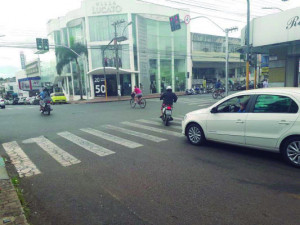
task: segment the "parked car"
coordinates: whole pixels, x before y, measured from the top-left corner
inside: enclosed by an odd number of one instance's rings
[[[30,97],[26,97],[25,100],[24,104],[27,105],[31,104],[30,103],[31,98]]]
[[[2,109],[5,108],[5,100],[2,98],[0,98],[0,106]]]
[[[198,145],[204,144],[206,140],[215,141],[230,144],[266,150],[281,153],[283,158],[290,164],[300,168],[300,115],[299,111],[300,103],[300,90],[297,88],[270,88],[266,89],[258,89],[240,92],[229,96],[218,102],[210,107],[192,112],[186,114],[182,123],[182,131],[192,145]]]
[[[39,105],[40,100],[36,97],[31,97],[30,104],[33,105]]]
[[[5,99],[4,102],[5,100],[5,105],[12,105],[13,104],[13,100],[11,99]]]
[[[21,105],[25,104],[26,97],[25,99],[25,97],[21,97],[20,99],[19,97],[18,104]]]
[[[56,92],[58,93],[53,93],[51,94],[52,104],[61,103],[67,103],[67,100],[65,94],[61,92]]]

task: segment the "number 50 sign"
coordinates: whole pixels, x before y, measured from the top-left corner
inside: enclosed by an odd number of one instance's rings
[[[105,97],[106,93],[106,90],[104,76],[102,75],[95,75],[93,76],[94,86],[94,91],[95,97]]]

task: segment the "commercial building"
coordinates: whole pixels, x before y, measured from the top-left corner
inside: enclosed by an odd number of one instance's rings
[[[253,54],[263,54],[262,58],[263,69],[261,69],[261,74],[264,74],[269,81],[269,86],[274,87],[281,87],[285,86],[290,87],[300,87],[300,12],[300,8],[295,8],[289,10],[274,14],[254,19],[251,22],[250,29],[250,40],[251,50]],[[245,28],[242,32],[242,45],[245,46]]]
[[[180,31],[171,32],[169,17],[178,14],[182,20],[189,13],[185,10],[180,10],[134,0],[83,0],[80,9],[70,12],[66,16],[50,20],[48,24],[48,35],[50,44],[70,46],[70,39],[88,46],[88,57],[83,57],[79,60],[80,66],[80,77],[74,63],[64,69],[62,75],[55,80],[60,80],[66,94],[75,99],[79,97],[79,78],[83,84],[83,93],[85,98],[92,98],[105,95],[104,76],[106,74],[107,88],[107,95],[112,96],[118,95],[117,78],[117,65],[119,65],[121,95],[129,95],[134,85],[142,86],[143,94],[158,93],[164,90],[170,84],[175,91],[183,91],[192,85],[192,73],[191,48],[190,50],[191,36],[189,27],[182,22]],[[115,27],[117,35],[122,41],[117,42],[119,57],[117,61],[114,43],[103,53],[103,49],[115,38],[115,32],[113,24],[118,21],[122,23]]]
[[[226,72],[225,73],[226,52],[226,42],[225,37],[205,34],[196,33],[192,33],[191,36],[192,42],[191,46],[192,50],[193,72],[193,85],[197,85],[201,84],[204,78],[208,81],[212,83],[219,79],[225,82],[225,78]],[[242,46],[240,46],[241,40],[238,38],[229,38],[229,55],[228,74],[232,81],[238,81],[245,78],[245,62],[241,59],[240,54],[237,50]]]

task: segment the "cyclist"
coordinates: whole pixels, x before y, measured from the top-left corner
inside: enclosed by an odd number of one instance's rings
[[[221,88],[221,82],[222,81],[218,80],[215,85],[215,89],[218,90]]]
[[[171,86],[167,86],[166,91],[165,93],[161,95],[160,100],[163,100],[163,103],[161,109],[161,114],[160,118],[164,117],[163,116],[163,108],[166,106],[171,106],[171,107],[173,106],[173,102],[176,102],[178,98],[176,94],[172,92],[172,88]],[[171,119],[172,121],[172,118]]]
[[[134,90],[132,94],[134,94],[135,102],[135,103],[139,103],[143,95],[141,89],[136,86],[134,86]],[[138,102],[137,100],[138,98]]]

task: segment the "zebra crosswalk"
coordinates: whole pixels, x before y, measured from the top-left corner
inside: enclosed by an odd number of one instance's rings
[[[176,117],[171,125],[167,128],[156,118],[147,120],[143,119],[139,119],[135,121],[124,121],[116,125],[109,124],[100,126],[98,129],[90,128],[82,128],[75,131],[65,131],[56,133],[59,140],[63,140],[63,146],[67,146],[66,141],[86,151],[99,157],[109,157],[110,155],[117,154],[120,149],[120,145],[124,149],[142,149],[149,144],[148,142],[158,143],[167,141],[173,137],[182,137],[180,124],[183,117]],[[57,138],[54,138],[54,141],[49,139],[49,137],[41,136],[20,141],[20,142],[14,141],[2,144],[4,150],[9,157],[12,163],[15,167],[20,177],[29,177],[41,174],[44,172],[33,162],[38,158],[30,159],[30,153],[29,144],[35,144],[40,149],[47,154],[62,167],[69,167],[83,162],[76,156],[74,156],[75,152],[70,152],[70,149],[66,150],[62,148],[62,143],[58,144],[54,143]],[[85,139],[90,136],[93,137],[92,141]],[[129,140],[134,136],[136,140]],[[114,135],[110,134],[109,131],[113,131]],[[108,148],[107,147],[107,143],[111,143]],[[123,137],[119,137],[121,133]]]
[[[178,101],[176,102],[179,104],[185,104],[191,106],[195,106],[204,107],[202,108],[208,107],[212,105],[218,101],[218,100],[206,98],[196,97],[179,97]],[[158,99],[147,99],[147,101],[154,102],[162,102]]]

